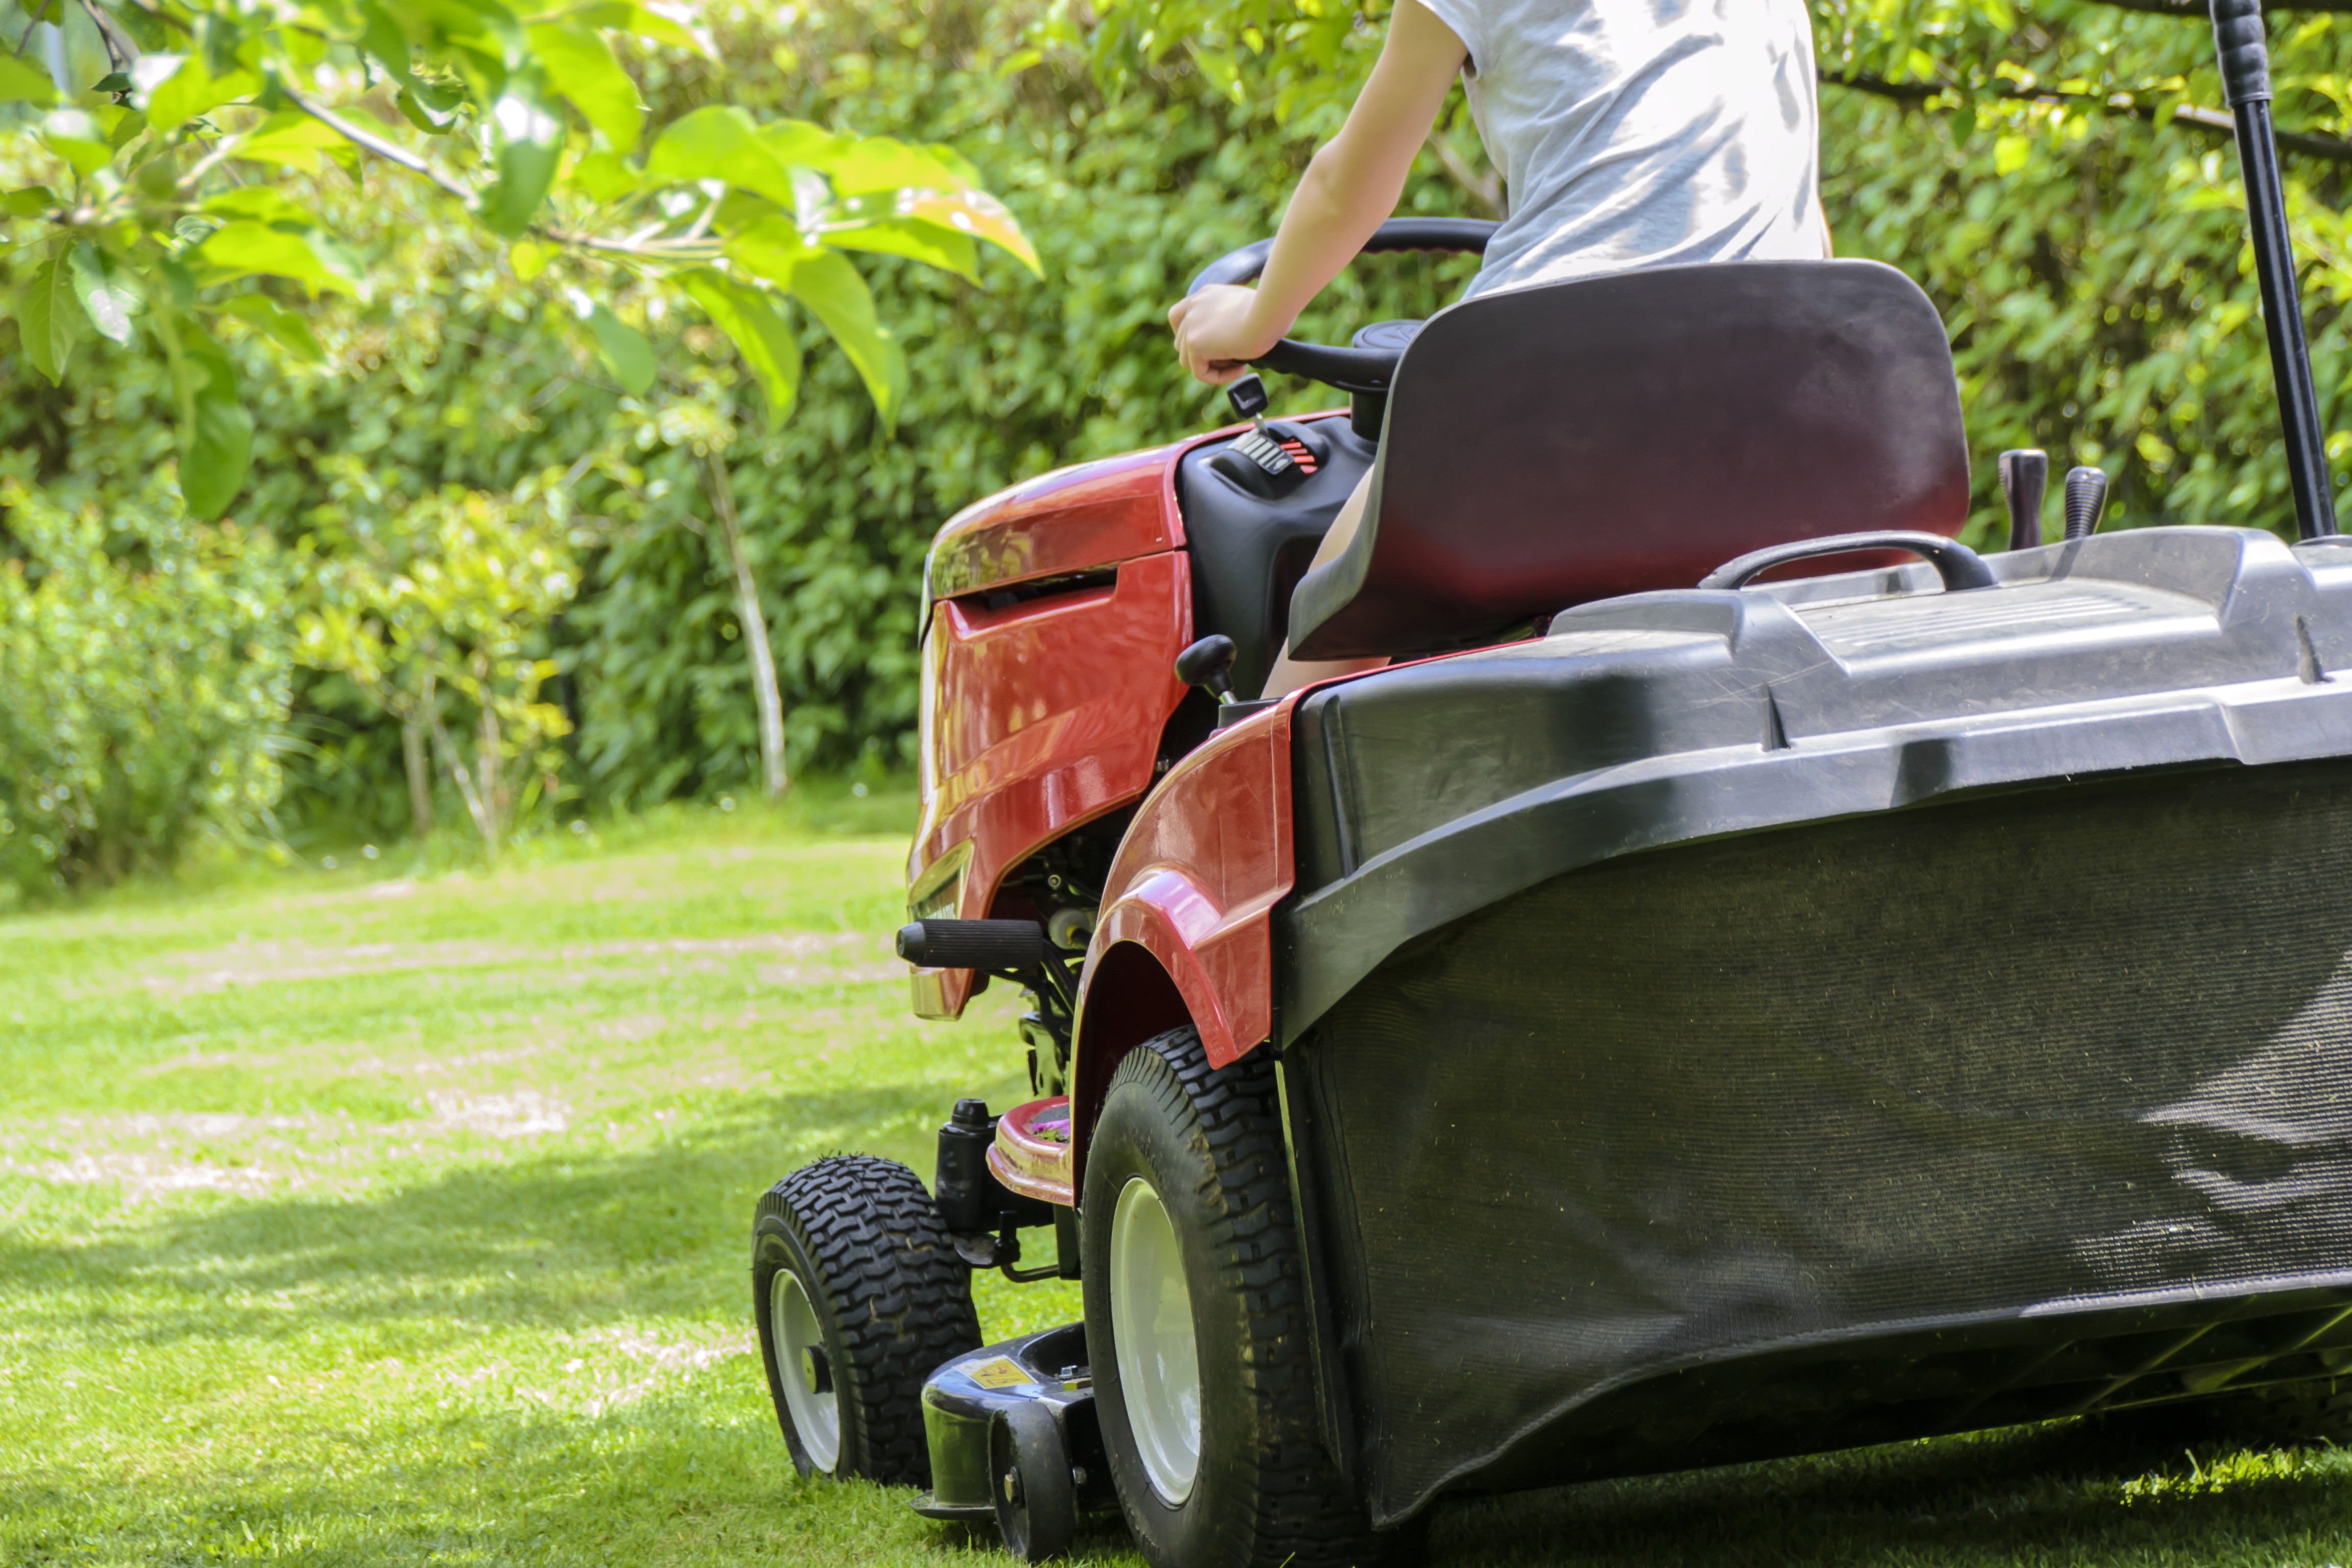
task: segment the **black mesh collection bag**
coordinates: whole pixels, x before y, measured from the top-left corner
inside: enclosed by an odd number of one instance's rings
[[[1288,1056],[1318,1130],[1309,1148],[1361,1478],[1379,1518],[1406,1515],[1447,1484],[1519,1485],[1872,1441],[2184,1396],[2352,1366],[2352,763],[2196,771],[2000,795],[1684,846],[1588,866],[1413,942],[1352,991]]]

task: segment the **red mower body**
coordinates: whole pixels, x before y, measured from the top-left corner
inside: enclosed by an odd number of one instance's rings
[[[1185,535],[1172,481],[1179,459],[1191,448],[1233,436],[1230,428],[1178,444],[1063,469],[975,504],[949,521],[936,539],[926,568],[929,607],[922,666],[920,778],[922,815],[908,865],[909,918],[1036,918],[1037,911],[1006,873],[1039,849],[1083,826],[1137,805],[1174,761],[1163,750],[1163,733],[1188,691],[1171,672],[1175,655],[1193,638],[1192,596]],[[969,971],[916,969],[913,1010],[923,1018],[955,1019],[984,981]],[[1252,984],[1265,992],[1265,964],[1258,962]]]

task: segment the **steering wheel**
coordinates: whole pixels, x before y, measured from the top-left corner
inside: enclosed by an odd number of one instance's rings
[[[1284,339],[1252,364],[1316,380],[1352,394],[1385,394],[1417,323],[1380,323],[1356,333],[1355,346],[1343,348]],[[1405,218],[1384,221],[1360,254],[1410,251],[1484,253],[1498,224],[1476,219]],[[1234,250],[1204,268],[1189,285],[1187,296],[1213,284],[1244,285],[1260,276],[1275,243],[1270,237]]]

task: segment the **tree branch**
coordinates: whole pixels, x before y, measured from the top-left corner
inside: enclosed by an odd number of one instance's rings
[[[468,186],[436,168],[425,158],[370,132],[289,86],[280,77],[277,86],[289,103],[367,153],[425,179],[462,202],[470,205],[476,195]],[[527,231],[551,243],[613,255],[668,261],[706,260],[715,258],[720,249],[717,241],[700,239],[687,241],[616,241],[535,224]]]
[[[1506,204],[1499,176],[1491,172],[1482,174],[1475,170],[1437,127],[1433,126],[1424,142],[1447,176],[1491,218],[1501,219],[1507,216]]]
[[[142,54],[134,41],[91,0],[80,0],[81,6],[100,34],[111,70],[125,73]]]
[[[2105,96],[2015,87],[1971,94],[1956,88],[1928,83],[1891,81],[1866,76],[1838,76],[1824,72],[1820,78],[1823,83],[1916,106],[1948,92],[1957,96],[1986,96],[2007,101],[2081,102],[2150,122],[2158,121],[2160,111],[2157,106],[2141,104],[2122,94]],[[2284,150],[2335,163],[2352,163],[2352,141],[2310,132],[2279,130],[2274,132],[2278,145]],[[2212,134],[2234,137],[2233,117],[2223,111],[2195,106],[2182,106],[2172,112],[2170,120]],[[2171,0],[2147,0],[2147,5],[2169,4]],[[2352,0],[2344,0],[2344,9],[2352,13]],[[2126,0],[2102,0],[2108,4],[2124,4]]]

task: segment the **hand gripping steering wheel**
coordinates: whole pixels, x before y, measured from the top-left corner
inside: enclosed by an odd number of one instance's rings
[[[1355,346],[1345,348],[1283,339],[1252,364],[1316,380],[1352,394],[1385,395],[1411,334],[1393,331],[1393,323],[1382,323],[1358,332]],[[1402,218],[1385,221],[1362,248],[1361,254],[1409,251],[1483,253],[1498,224],[1474,219]],[[1233,251],[1203,269],[1187,288],[1188,296],[1211,284],[1246,284],[1260,276],[1275,243],[1270,237]]]

